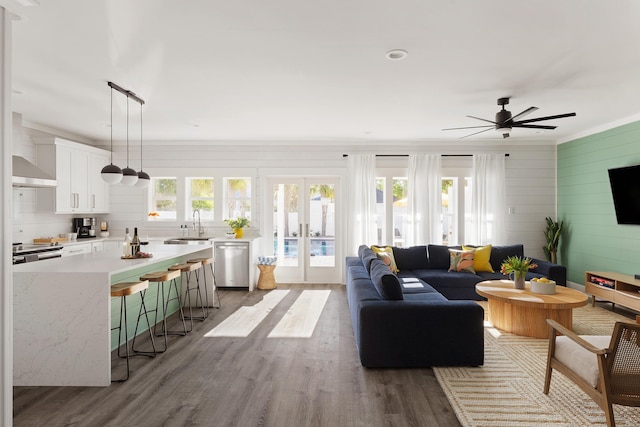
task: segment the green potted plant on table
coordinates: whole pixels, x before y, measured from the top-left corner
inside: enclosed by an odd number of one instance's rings
[[[530,258],[515,256],[510,256],[505,259],[501,265],[501,273],[505,275],[513,274],[514,285],[516,289],[525,289],[525,279],[527,271],[538,266]]]
[[[235,233],[236,238],[243,238],[243,228],[249,226],[250,221],[245,217],[239,217],[235,219],[228,219],[223,221],[226,223],[232,228]]]
[[[557,263],[557,253],[559,245],[559,241],[561,233],[563,226],[563,221],[559,222],[553,221],[550,217],[546,217],[546,227],[544,232],[546,239],[546,243],[543,247],[547,261],[549,261],[553,263]]]

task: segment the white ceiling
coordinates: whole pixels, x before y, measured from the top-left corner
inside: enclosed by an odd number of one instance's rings
[[[24,120],[96,140],[110,139],[110,92],[106,81],[112,81],[144,98],[144,140],[262,140],[273,141],[362,140],[456,140],[470,131],[441,131],[450,127],[483,125],[466,114],[494,120],[498,97],[512,96],[509,109],[514,115],[533,105],[540,109],[526,118],[577,112],[577,117],[538,123],[559,126],[545,133],[515,128],[509,141],[524,139],[562,140],[640,113],[640,1],[632,0],[541,0],[537,1],[471,0],[134,0],[39,0],[40,6],[17,8],[22,19],[13,22],[13,104]],[[125,96],[114,94],[114,139],[125,138]],[[131,102],[131,133],[139,138],[139,105]],[[410,53],[402,62],[385,59],[385,52],[399,48]],[[470,138],[481,140],[500,137],[492,131]]]

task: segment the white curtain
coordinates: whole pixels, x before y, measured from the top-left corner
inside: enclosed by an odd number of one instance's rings
[[[492,244],[505,244],[504,226],[506,209],[505,184],[505,154],[482,154],[473,156],[472,195],[471,226],[470,232],[467,236],[466,243],[479,245]]]
[[[363,244],[372,245],[377,243],[376,185],[376,164],[375,155],[348,155],[348,182],[349,206],[347,251],[347,255],[357,255],[357,248]]]
[[[441,154],[411,154],[409,157],[407,195],[407,227],[405,233],[405,239],[407,246],[434,244],[441,244],[443,231],[441,223],[442,199]]]

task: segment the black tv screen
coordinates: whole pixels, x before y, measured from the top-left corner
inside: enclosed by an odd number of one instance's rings
[[[616,215],[618,224],[629,224],[640,225],[640,165],[618,168],[608,170]]]

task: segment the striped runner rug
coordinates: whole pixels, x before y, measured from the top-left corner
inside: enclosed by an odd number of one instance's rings
[[[553,373],[549,395],[543,395],[543,390],[548,340],[523,337],[499,331],[485,321],[485,364],[481,367],[434,367],[435,374],[462,425],[470,427],[565,426],[606,426],[604,413],[584,392],[558,372]],[[574,332],[585,335],[611,335],[616,320],[628,321],[632,320],[600,307],[585,306],[574,310]],[[620,427],[640,426],[640,409],[614,405],[616,425]]]

